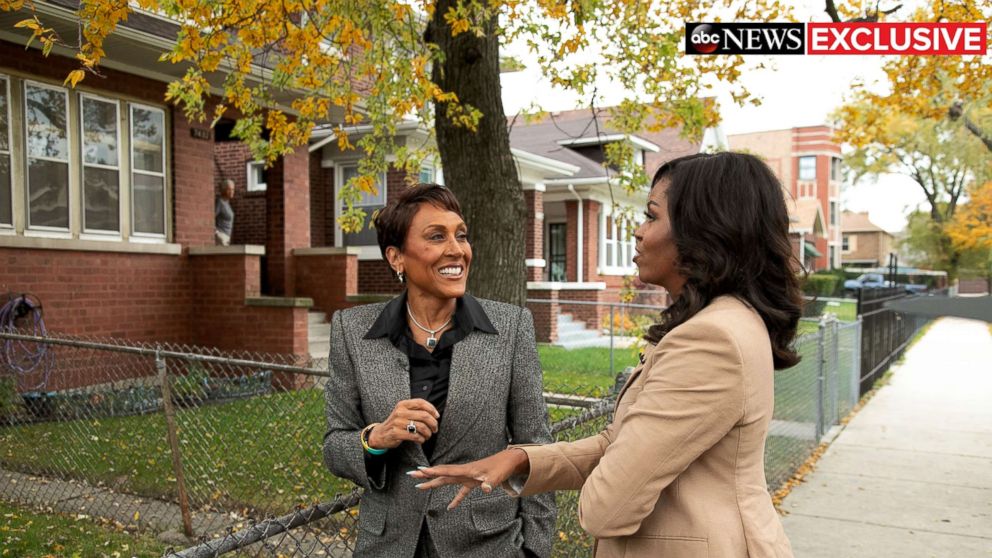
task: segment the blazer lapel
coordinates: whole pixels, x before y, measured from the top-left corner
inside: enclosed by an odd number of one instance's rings
[[[394,346],[386,337],[374,339],[360,339],[358,348],[359,360],[359,373],[363,382],[371,388],[366,392],[365,411],[368,419],[373,422],[380,422],[386,419],[393,410],[398,401],[410,398],[409,360],[405,354]]]
[[[481,413],[485,400],[490,395],[494,377],[499,371],[498,365],[490,357],[498,354],[498,335],[474,331],[454,345],[449,376],[449,385],[444,414],[441,418],[432,460],[437,462],[443,457],[445,452],[456,445],[471,429]]]

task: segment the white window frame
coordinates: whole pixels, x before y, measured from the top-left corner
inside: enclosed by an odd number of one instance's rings
[[[418,182],[423,183],[435,183],[436,172],[434,167],[431,165],[427,165],[425,164],[420,167],[418,175]],[[426,170],[430,175],[429,180],[423,181],[422,178]]]
[[[0,78],[3,82],[4,92],[7,100],[6,104],[7,138],[7,151],[0,150],[0,157],[7,157],[10,183],[8,192],[11,211],[11,223],[5,223],[0,222],[0,231],[5,232],[13,232],[16,212],[14,205],[14,190],[15,186],[14,179],[13,138],[13,127],[14,127],[12,106],[13,100],[10,85],[10,78],[4,74],[0,74]]]
[[[805,155],[798,158],[797,180],[802,181],[815,181],[817,173],[816,165],[817,166],[816,155]],[[813,163],[812,169],[813,173],[812,177],[803,177],[803,161],[812,159]]]
[[[629,227],[636,227],[636,223],[626,223],[626,228],[621,230],[613,216],[613,211],[601,211],[599,226],[599,275],[628,275],[636,272],[636,266],[631,263],[627,266],[617,264],[617,262],[629,262],[634,255],[635,239],[631,233],[629,240],[623,240]],[[613,262],[607,261],[606,250],[608,244],[613,244]],[[612,238],[607,238],[607,217],[611,218]]]
[[[80,191],[81,234],[121,239],[124,222],[122,189],[126,186],[122,175],[123,171],[122,159],[123,153],[121,138],[121,125],[120,100],[104,97],[90,93],[80,92],[79,96],[78,111],[79,115]],[[85,163],[85,151],[84,116],[83,103],[85,99],[89,99],[114,105],[115,111],[117,154],[117,168],[104,165]],[[85,171],[87,166],[102,169],[118,171],[118,231],[95,229],[87,229],[86,224]],[[127,147],[130,151],[130,141]]]
[[[255,179],[255,169],[261,166],[262,176],[264,180],[265,161],[249,161],[246,165],[247,178],[246,185],[246,190],[249,192],[263,192],[267,190],[267,182],[257,182]]]
[[[129,222],[131,238],[140,241],[165,241],[168,234],[169,215],[167,170],[169,162],[167,158],[168,130],[168,122],[165,111],[159,107],[138,103],[128,103],[128,123],[129,173],[128,186],[130,193],[130,207]],[[133,114],[136,109],[140,109],[162,113],[163,129],[163,139],[161,151],[162,155],[162,173],[150,171],[139,170],[134,168],[134,136],[133,125],[134,119]],[[135,231],[135,220],[134,205],[135,201],[134,188],[134,174],[149,176],[161,177],[163,184],[163,234],[155,233],[141,232]]]
[[[23,149],[24,181],[24,187],[25,235],[61,238],[71,238],[74,227],[74,209],[77,205],[71,182],[73,173],[72,164],[72,140],[70,95],[66,88],[24,78],[23,82],[21,110],[24,134]],[[65,98],[65,110],[67,157],[65,161],[48,157],[33,157],[36,159],[67,164],[67,216],[68,226],[64,228],[47,226],[31,225],[30,190],[30,158],[27,129],[28,124],[27,91],[28,87],[33,87],[52,90],[61,92]]]

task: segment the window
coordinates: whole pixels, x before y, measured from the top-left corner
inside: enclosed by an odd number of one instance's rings
[[[375,195],[367,192],[361,192],[361,197],[359,201],[355,203],[355,207],[363,207],[384,206],[386,202],[386,196],[385,177],[381,174],[375,185],[377,192]],[[358,175],[358,167],[354,165],[342,167],[341,184],[342,186]]]
[[[816,156],[805,156],[799,158],[799,171],[798,180],[811,181],[816,179]]]
[[[614,219],[612,215],[607,215],[604,211],[600,219],[600,265],[602,274],[623,274],[629,272],[634,266],[633,261],[635,240],[632,235],[633,227],[624,220],[620,219]]]
[[[11,125],[9,80],[0,75],[0,227],[13,227],[13,206],[11,183],[11,138],[10,131]]]
[[[69,214],[69,148],[68,125],[68,95],[65,89],[29,82],[25,82],[25,118],[27,165],[27,203],[28,227],[46,230],[68,230],[70,225]]]
[[[842,181],[842,163],[841,159],[837,158],[831,158],[830,180],[839,182]]]
[[[847,253],[853,251],[855,246],[854,237],[850,235],[842,235],[842,248],[841,246],[842,253]]]
[[[82,174],[83,204],[83,231],[88,232],[105,232],[120,233],[120,171],[118,103],[88,95],[80,95],[81,109]]]
[[[247,164],[247,191],[264,191],[267,189],[267,185],[265,181],[264,169],[265,169],[263,161],[252,161]]]
[[[387,191],[384,174],[380,174],[375,183],[377,194],[372,194],[363,191],[359,200],[355,203],[355,207],[362,207],[366,213],[366,218],[360,231],[353,233],[342,233],[342,246],[378,246],[376,231],[369,227],[369,221],[374,211],[385,206]],[[339,188],[358,175],[358,165],[346,165],[340,167],[339,182]]]
[[[829,212],[830,210],[829,221],[831,226],[837,226],[838,220],[838,216],[837,201],[829,201]]]
[[[135,234],[142,234],[160,236],[165,235],[165,191],[164,112],[160,109],[138,105],[131,105],[131,128],[130,139],[131,143],[132,207],[132,229]]]
[[[429,166],[423,166],[420,170],[418,179],[419,183],[427,184],[434,183],[434,171],[433,167]]]
[[[162,242],[166,240],[169,219],[168,194],[168,118],[163,109],[85,91],[73,92],[57,85],[0,74],[0,229],[29,236]]]

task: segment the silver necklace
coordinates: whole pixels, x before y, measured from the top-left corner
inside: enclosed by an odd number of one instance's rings
[[[426,344],[427,348],[433,350],[436,346],[438,341],[436,337],[436,333],[442,330],[452,321],[453,313],[446,322],[436,329],[430,329],[420,324],[414,316],[410,308],[409,303],[406,304],[408,314],[415,325],[420,329],[429,334]]]

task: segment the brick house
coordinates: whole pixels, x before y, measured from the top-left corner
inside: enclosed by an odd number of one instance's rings
[[[185,68],[157,61],[175,40],[179,27],[163,17],[136,12],[105,42],[104,78],[90,76],[74,89],[63,88],[64,77],[79,65],[71,52],[57,48],[46,59],[35,44],[25,50],[28,34],[12,25],[26,14],[4,12],[0,14],[0,295],[30,293],[42,301],[49,331],[212,346],[221,348],[300,354],[308,353],[308,309],[313,305],[329,311],[346,304],[346,294],[356,292],[357,260],[346,250],[311,247],[311,238],[321,235],[325,222],[311,219],[311,204],[323,203],[321,187],[311,195],[311,181],[320,183],[321,171],[304,146],[267,168],[254,163],[246,147],[231,137],[232,121],[221,121],[215,128],[186,119],[181,109],[163,103],[167,83],[181,76]],[[214,206],[218,182],[227,177],[237,182],[232,247],[213,246]],[[64,36],[75,36],[78,25],[75,0],[36,2],[40,18]],[[208,99],[206,110],[210,115],[217,99]]]
[[[887,265],[889,254],[894,251],[894,236],[872,222],[866,212],[861,213],[845,211],[842,218],[842,243],[841,258],[845,267],[879,267]]]
[[[565,312],[589,328],[599,330],[608,311],[606,306],[568,304],[572,301],[593,302],[617,302],[625,277],[637,271],[632,263],[633,239],[612,220],[613,204],[633,206],[637,216],[646,202],[646,191],[630,197],[603,166],[603,147],[613,141],[629,141],[635,149],[635,155],[650,175],[666,160],[700,151],[701,145],[680,139],[677,129],[625,137],[600,122],[598,136],[589,110],[560,112],[542,121],[526,124],[517,122],[511,126],[511,148],[525,196],[528,211],[526,261],[528,272],[528,298],[550,302],[531,304],[540,341],[557,341],[557,315]],[[326,132],[316,132],[310,150],[320,162],[320,172],[326,191],[318,204],[315,188],[311,219],[313,244],[347,250],[358,257],[358,294],[353,300],[369,300],[398,293],[401,288],[380,253],[373,230],[345,235],[337,224],[338,205],[326,201],[336,199],[336,190],[356,172],[359,153],[339,150],[333,136]],[[369,213],[396,197],[407,178],[403,171],[391,170],[378,178],[378,196],[364,195],[360,203]],[[414,122],[397,128],[397,145],[420,145],[429,140],[428,135]],[[443,183],[442,171],[430,160],[422,165],[417,181]],[[719,130],[710,130],[702,144],[718,145]],[[643,302],[663,303],[664,293],[649,294]],[[355,138],[369,132],[368,128],[358,127],[350,130]]]
[[[840,145],[832,140],[832,128],[826,125],[817,125],[730,135],[728,139],[731,149],[749,152],[760,156],[765,160],[782,183],[791,201],[790,208],[794,226],[790,230],[797,251],[796,255],[807,270],[814,271],[841,267],[841,221],[840,202],[842,183],[842,162]],[[810,208],[814,204],[818,206],[823,229],[817,232]]]

